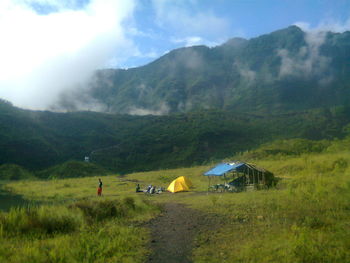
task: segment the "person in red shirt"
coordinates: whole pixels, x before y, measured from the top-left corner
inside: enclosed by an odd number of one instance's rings
[[[99,179],[99,186],[97,191],[97,195],[100,196],[102,195],[102,186],[103,184],[101,179],[99,177],[98,181]]]

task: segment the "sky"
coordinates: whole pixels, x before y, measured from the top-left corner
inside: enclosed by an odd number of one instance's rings
[[[176,48],[195,45],[217,46],[234,37],[253,38],[295,24],[302,26],[306,30],[314,30],[322,28],[340,32],[350,29],[350,1],[346,0],[0,0],[0,98],[7,100],[18,106],[31,109],[46,109],[55,102],[62,92],[84,86],[87,80],[94,70],[104,68],[130,68],[144,65]]]

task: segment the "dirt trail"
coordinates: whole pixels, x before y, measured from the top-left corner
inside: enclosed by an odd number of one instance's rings
[[[174,203],[165,203],[162,214],[148,223],[151,230],[151,242],[150,247],[152,252],[147,261],[147,262],[158,263],[174,263],[176,262],[187,263],[191,262],[191,253],[193,246],[193,239],[198,232],[201,224],[200,223],[203,216],[201,212],[189,208],[182,204]]]

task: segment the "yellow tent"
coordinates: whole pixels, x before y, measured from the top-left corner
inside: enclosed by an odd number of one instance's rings
[[[186,184],[189,188],[193,186],[191,181],[187,178],[183,176],[179,177],[175,180],[178,180]]]
[[[183,176],[181,176],[171,182],[167,189],[169,191],[173,193],[179,192],[182,191],[188,191],[192,184],[190,180]]]

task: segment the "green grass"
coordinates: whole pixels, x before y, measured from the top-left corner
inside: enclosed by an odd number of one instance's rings
[[[203,166],[129,174],[122,177],[115,175],[101,177],[104,183],[103,198],[96,197],[97,177],[39,181],[30,181],[10,182],[5,186],[15,193],[22,194],[25,198],[43,201],[60,201],[61,205],[40,207],[36,210],[36,231],[28,227],[26,216],[34,216],[23,209],[15,210],[1,214],[0,261],[19,262],[126,262],[142,262],[147,253],[148,230],[139,224],[155,216],[160,211],[153,203],[172,202],[181,202],[206,214],[207,226],[200,230],[196,236],[192,257],[195,262],[350,262],[350,228],[349,224],[350,212],[350,162],[349,139],[311,144],[323,146],[308,153],[305,149],[299,152],[291,151],[287,147],[295,147],[293,142],[284,142],[278,155],[258,149],[258,155],[252,152],[232,158],[250,161],[271,171],[281,179],[277,187],[266,190],[236,193],[207,193],[208,179],[202,175],[211,166]],[[135,186],[138,182],[144,188],[149,184],[165,187],[175,178],[183,175],[188,176],[195,186],[190,192],[175,194],[166,193],[155,195],[135,194]],[[57,228],[50,226],[50,214]],[[278,150],[278,142],[270,147]],[[298,139],[296,145],[302,148]]]
[[[40,178],[56,179],[73,178],[81,177],[98,176],[109,174],[107,170],[95,164],[89,162],[75,161],[68,161],[66,162],[35,173]]]
[[[195,187],[192,191],[203,191],[207,190],[208,184],[208,180],[202,176],[203,172],[210,168],[207,166],[198,166],[198,167],[175,169],[164,170],[140,173],[135,173],[124,176],[114,175],[96,177],[63,179],[28,181],[10,182],[5,186],[8,190],[22,195],[27,199],[39,201],[67,201],[85,198],[97,198],[96,195],[98,183],[98,178],[101,178],[103,182],[103,194],[105,198],[115,198],[135,195],[135,187],[138,182],[143,190],[150,184],[167,188],[171,181],[180,176],[186,176],[192,181]]]
[[[139,198],[135,199],[129,197],[122,199],[116,199],[112,200],[104,198],[100,200],[82,200],[63,205],[47,205],[35,207],[15,208],[6,213],[0,213],[0,262],[136,262],[141,262],[148,252],[146,248],[149,233],[147,229],[137,226],[142,222],[147,221],[159,212],[158,208]]]
[[[282,180],[277,189],[261,191],[238,193],[233,196],[228,194],[213,196],[202,196],[196,200],[187,200],[195,207],[220,217],[220,227],[213,227],[213,230],[202,233],[196,239],[197,247],[193,252],[195,262],[281,262],[281,258],[285,262],[350,262],[350,228],[348,222],[350,214],[350,180],[349,173],[350,151],[334,151],[333,147],[321,153],[306,154],[287,156],[268,156],[264,159],[255,160],[257,164],[270,170],[282,178]]]

